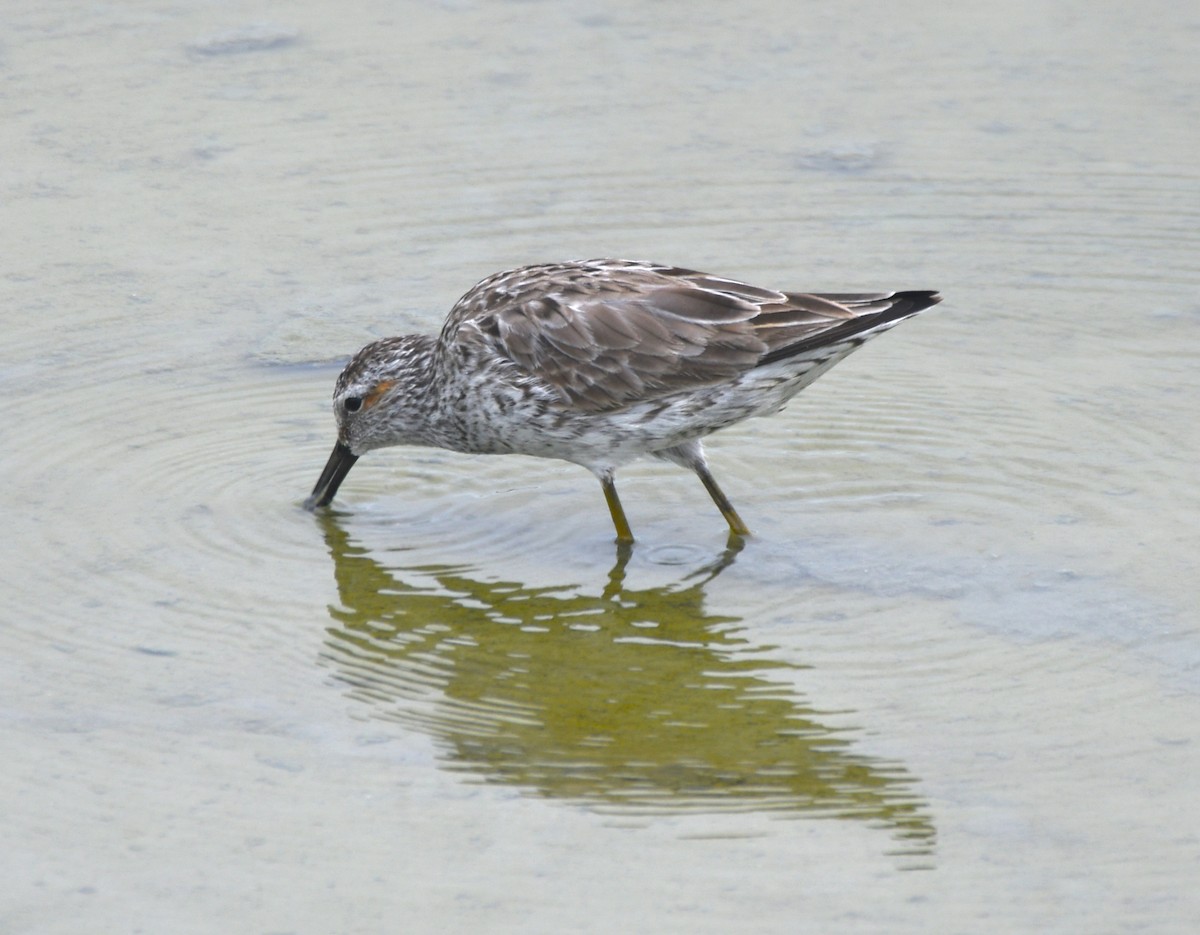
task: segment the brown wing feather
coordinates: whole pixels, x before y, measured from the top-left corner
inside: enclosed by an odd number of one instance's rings
[[[904,315],[888,315],[901,294],[817,295],[778,292],[689,270],[620,261],[590,261],[516,270],[489,278],[463,297],[449,317],[443,337],[456,341],[482,341],[488,348],[557,390],[570,405],[595,412],[728,381],[760,364],[780,360],[831,337],[867,330],[884,320]]]
[[[562,392],[572,404],[594,411],[616,408],[633,401],[723,382],[754,366],[769,346],[757,336],[751,323],[758,309],[704,291],[669,288],[626,296],[562,296],[509,305],[494,312],[499,332],[495,349]]]

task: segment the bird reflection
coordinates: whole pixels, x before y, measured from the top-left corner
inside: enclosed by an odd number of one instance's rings
[[[352,696],[374,707],[375,714],[426,730],[439,742],[445,766],[549,798],[576,802],[607,812],[763,811],[861,820],[891,829],[898,854],[930,855],[936,835],[925,804],[913,791],[914,780],[900,765],[857,753],[846,730],[827,726],[787,679],[771,679],[772,671],[795,670],[741,637],[740,618],[706,612],[703,589],[736,559],[742,540],[736,537],[715,560],[670,586],[633,589],[624,583],[630,550],[620,550],[601,594],[575,584],[540,586],[487,578],[467,565],[391,566],[351,538],[337,512],[319,516],[334,565],[341,606],[331,608],[326,657]]]

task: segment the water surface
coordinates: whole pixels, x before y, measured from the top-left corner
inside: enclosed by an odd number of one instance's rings
[[[1016,4],[990,11],[868,2],[826,10],[763,1],[697,15],[684,4],[463,3],[391,5],[13,7],[0,57],[3,224],[0,229],[3,538],[0,542],[0,796],[6,815],[0,929],[25,932],[126,931],[676,931],[681,932],[1194,931],[1199,834],[1200,629],[1197,625],[1200,181],[1195,17],[1173,5]],[[798,397],[783,415],[722,432],[710,446],[714,471],[756,535],[737,549],[698,482],[670,465],[638,464],[620,475],[637,547],[619,552],[597,483],[576,466],[411,449],[364,457],[326,516],[300,509],[334,438],[328,399],[340,362],[368,339],[434,328],[473,281],[511,264],[604,254],[654,259],[792,289],[940,288],[947,301],[856,354]]]

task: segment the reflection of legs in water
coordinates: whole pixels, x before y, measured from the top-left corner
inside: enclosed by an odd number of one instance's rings
[[[625,571],[633,551],[633,543],[629,541],[618,541],[616,545],[616,560],[608,575],[608,581],[601,596],[603,600],[611,600],[618,596],[622,590],[624,585]]]
[[[742,534],[731,531],[728,537],[726,546],[722,553],[714,562],[702,567],[684,579],[689,581],[694,578],[703,576],[700,585],[706,584],[734,563],[737,556],[744,548],[746,544],[746,539]]]
[[[681,580],[689,583],[689,587],[702,587],[731,565],[747,543],[745,537],[737,533],[730,532],[725,549],[715,560],[701,567]],[[608,581],[602,594],[602,599],[611,600],[619,596],[623,590],[626,569],[633,552],[633,542],[617,542],[615,562],[608,575]],[[701,578],[696,583],[690,584],[695,578]]]

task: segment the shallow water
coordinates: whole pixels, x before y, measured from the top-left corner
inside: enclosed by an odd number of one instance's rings
[[[4,217],[0,238],[3,539],[0,543],[0,797],[6,817],[2,931],[291,931],[1193,931],[1200,913],[1198,600],[1200,404],[1200,124],[1195,16],[1167,3],[1122,7],[1069,2],[950,12],[938,6],[743,4],[699,18],[681,4],[474,4],[245,4],[12,9],[0,55]],[[852,356],[774,418],[734,428],[711,440],[712,468],[756,534],[738,551],[696,479],[666,464],[634,465],[619,480],[638,545],[618,552],[598,484],[576,466],[409,449],[364,457],[326,516],[300,509],[334,440],[328,393],[344,356],[377,335],[435,329],[455,298],[488,272],[525,262],[607,254],[651,258],[792,289],[941,288],[947,301]]]

